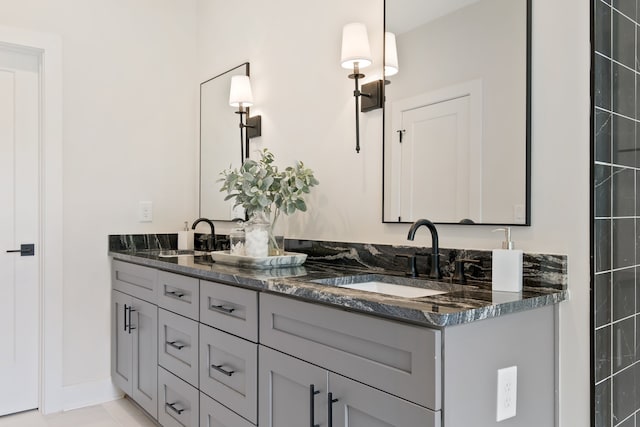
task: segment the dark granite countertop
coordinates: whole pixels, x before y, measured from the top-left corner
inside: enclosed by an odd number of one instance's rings
[[[492,292],[490,284],[479,282],[470,282],[464,286],[445,282],[423,282],[430,288],[444,290],[448,293],[411,299],[386,295],[311,282],[315,280],[343,276],[374,274],[399,275],[394,271],[375,271],[311,261],[299,267],[258,270],[236,267],[212,262],[210,256],[159,257],[161,251],[155,250],[110,250],[109,255],[116,259],[156,268],[171,272],[234,285],[251,289],[279,294],[350,310],[436,328],[462,324],[559,303],[568,297],[567,291],[551,288],[525,286],[522,293]]]

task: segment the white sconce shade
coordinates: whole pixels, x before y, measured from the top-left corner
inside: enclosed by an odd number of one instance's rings
[[[385,32],[385,60],[384,73],[386,77],[391,76],[397,74],[399,70],[398,61],[398,55],[397,50],[396,37],[394,33],[389,32]]]
[[[237,76],[232,76],[229,100],[229,105],[233,107],[249,107],[253,105],[253,98],[249,76],[241,75],[235,75]]]
[[[371,55],[366,26],[361,23],[350,23],[343,27],[342,39],[341,62],[342,67],[348,69],[353,69],[355,64],[360,68],[364,68],[372,64]]]

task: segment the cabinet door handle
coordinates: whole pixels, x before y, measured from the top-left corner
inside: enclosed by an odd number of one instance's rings
[[[128,306],[126,310],[127,310],[129,314],[128,318],[129,317],[128,325],[126,326],[128,329],[128,333],[131,334],[131,331],[136,329],[136,327],[132,326],[131,321],[132,323],[132,318],[131,313],[136,311],[132,306]]]
[[[166,344],[178,350],[180,350],[186,346],[185,344],[181,344],[177,341],[169,342],[167,340]]]
[[[178,414],[178,415],[183,414],[181,413],[185,411],[185,409],[179,409],[175,407],[175,406],[177,402],[173,402],[175,403],[166,403],[165,405],[169,408],[174,412]]]
[[[334,399],[333,396],[332,392],[328,392],[328,427],[333,427],[332,419],[333,415],[333,403],[338,402],[339,399]]]
[[[124,308],[123,312],[124,316],[124,331],[127,332],[127,315],[128,309],[127,304],[124,304]]]
[[[185,294],[180,292],[174,291],[167,291],[166,290],[165,295],[171,295],[173,296],[181,299],[182,298],[186,295]]]
[[[310,393],[310,427],[320,427],[319,424],[315,424],[315,418],[314,420],[315,410],[315,395],[319,394],[320,392],[319,390],[315,390],[315,388],[314,384],[311,384],[309,389]]]
[[[231,377],[235,372],[236,371],[229,371],[222,368],[225,365],[211,365],[211,368],[227,376]]]
[[[227,314],[229,314],[236,310],[235,309],[235,308],[230,307],[226,307],[223,305],[210,305],[210,309],[216,311],[221,312]]]

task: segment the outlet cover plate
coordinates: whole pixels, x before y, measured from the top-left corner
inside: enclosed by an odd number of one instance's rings
[[[497,402],[496,421],[499,422],[516,416],[517,392],[517,366],[507,367],[497,371]]]

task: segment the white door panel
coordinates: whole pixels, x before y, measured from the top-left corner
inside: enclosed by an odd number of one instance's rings
[[[38,277],[38,192],[39,94],[38,58],[32,55],[0,49],[0,322],[3,331],[0,348],[0,415],[36,408],[38,404],[39,316]],[[20,244],[34,243],[36,247],[36,256],[22,256],[18,253],[6,253],[7,250],[20,249]]]

